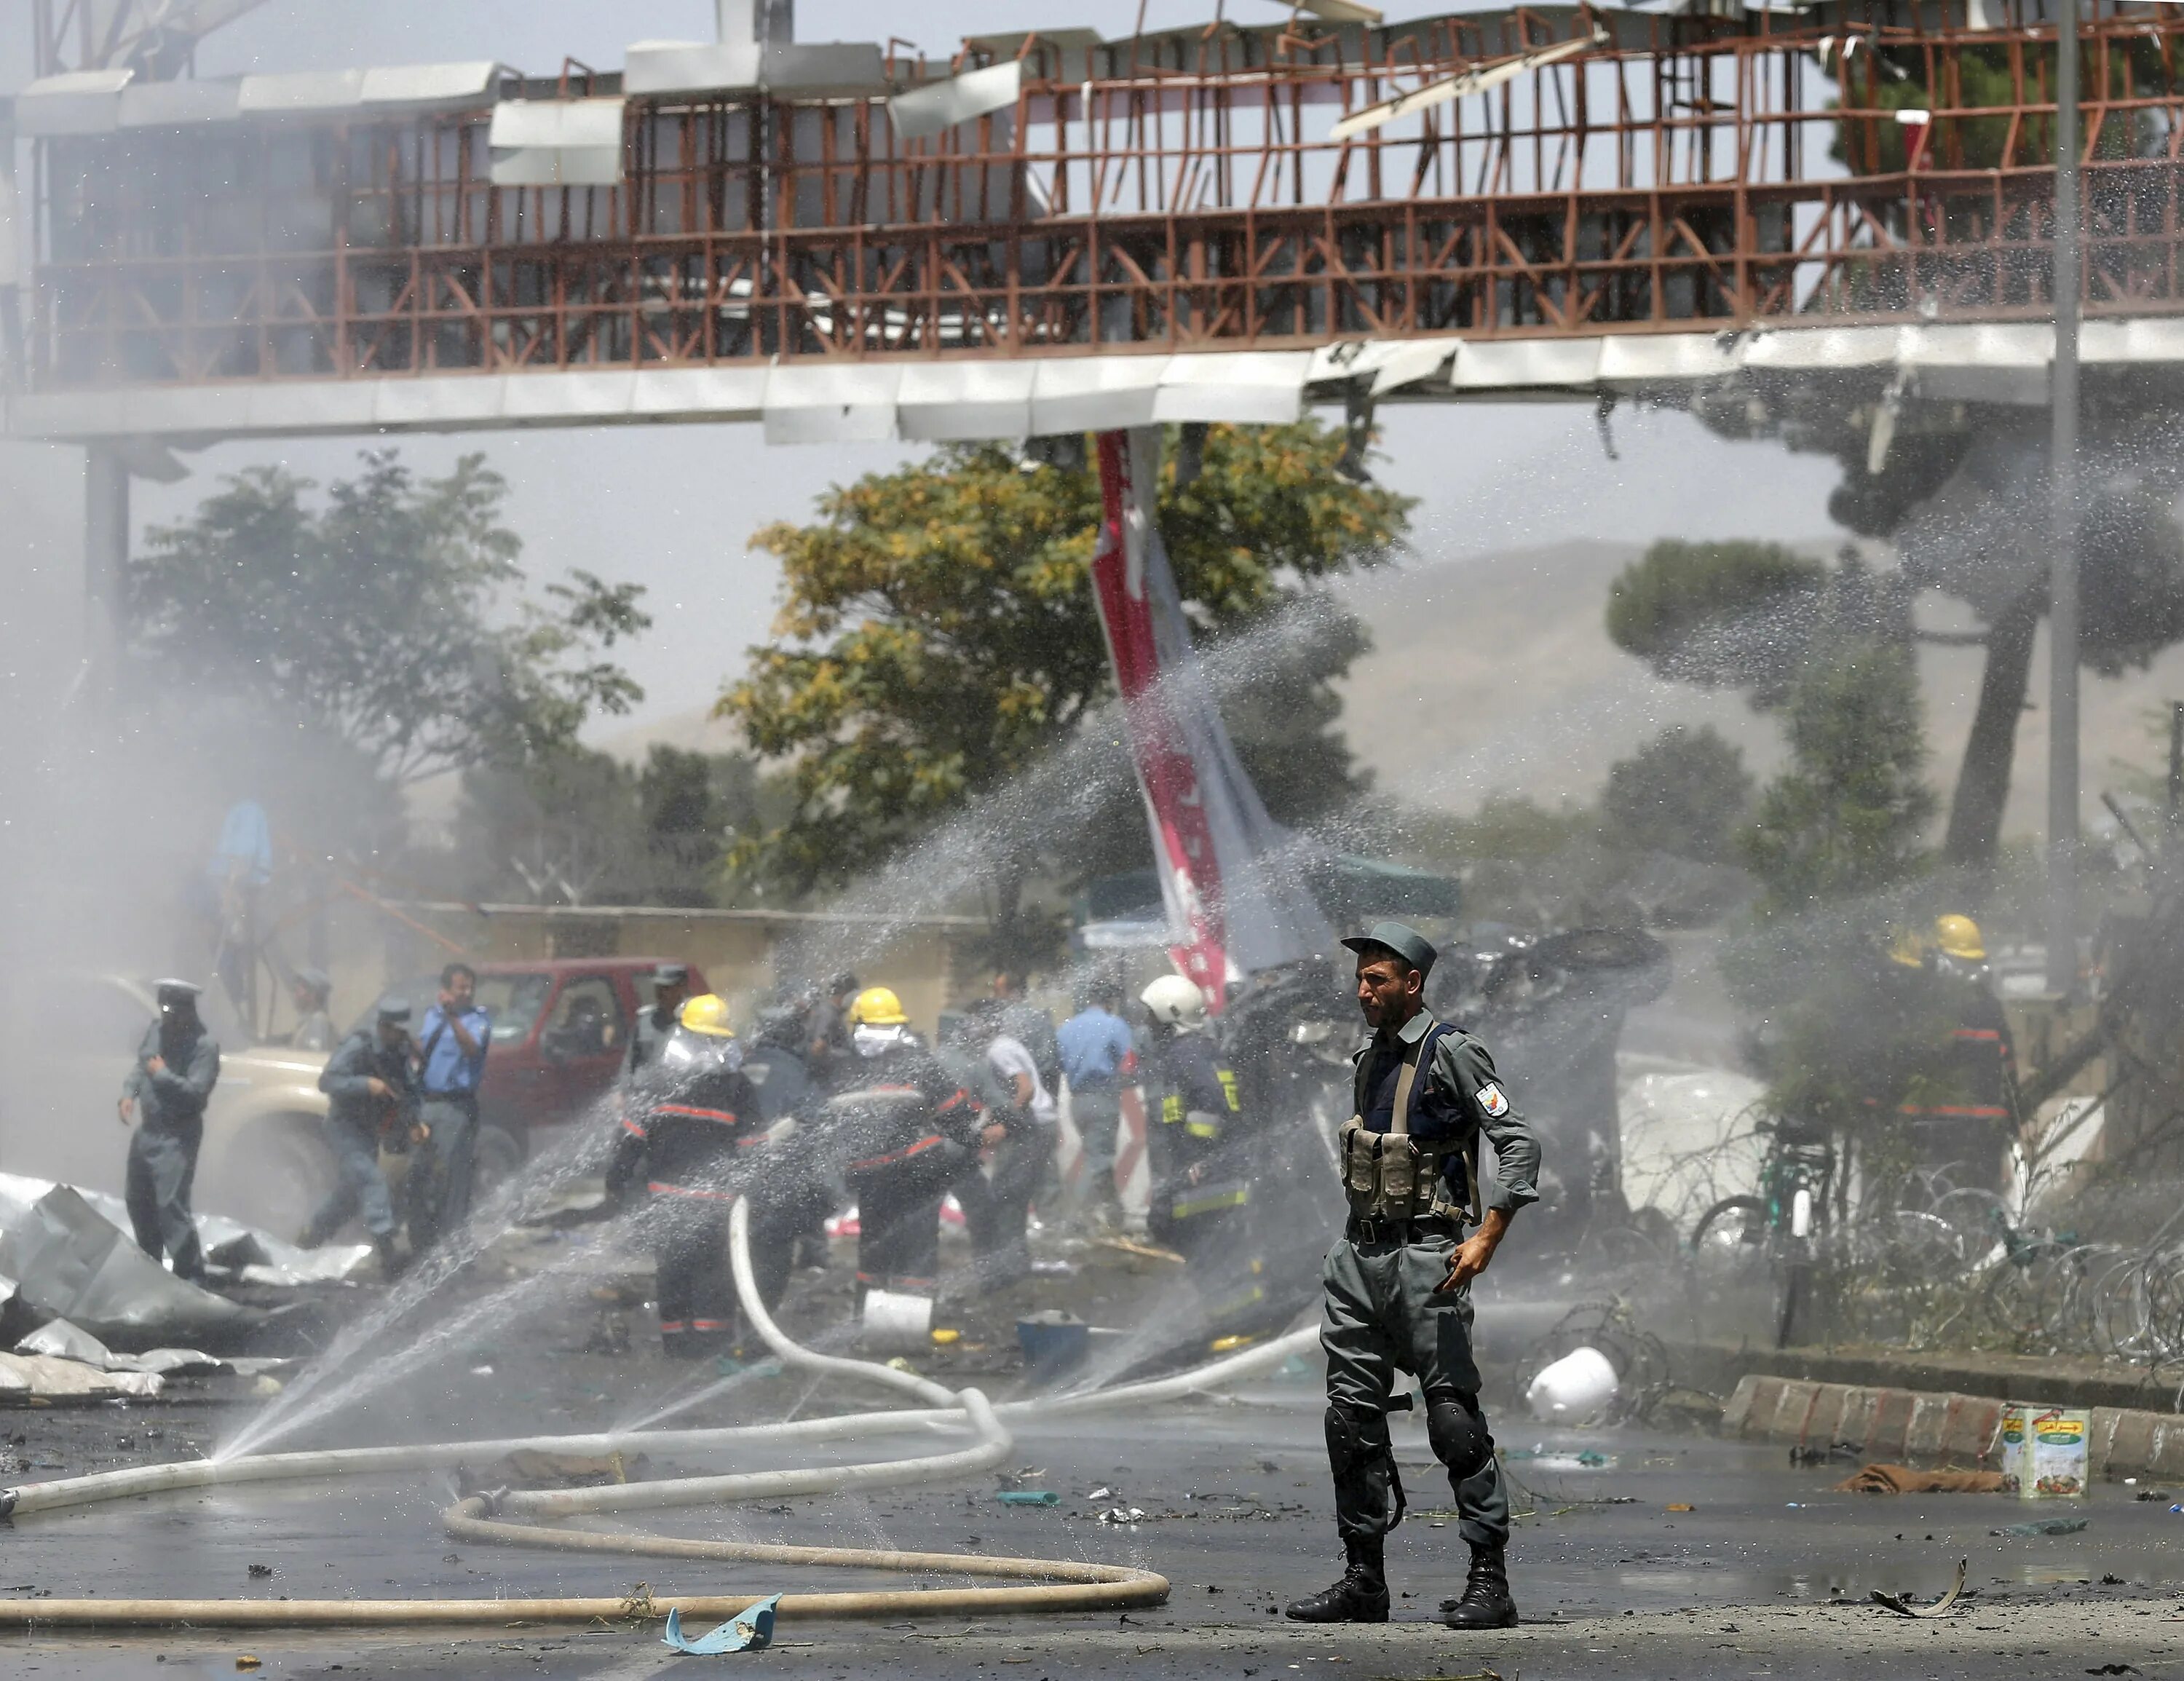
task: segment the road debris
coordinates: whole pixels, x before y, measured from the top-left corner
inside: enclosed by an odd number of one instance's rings
[[[684,1655],[709,1656],[762,1650],[771,1645],[779,1596],[777,1593],[760,1600],[703,1636],[692,1639],[682,1634],[679,1608],[670,1609],[661,1644]]]
[[[1990,1530],[1990,1534],[1997,1537],[2031,1538],[2070,1534],[2082,1532],[2088,1528],[2089,1519],[2059,1517],[2029,1521]]]
[[[1060,1495],[1051,1490],[1003,1489],[997,1491],[995,1497],[998,1501],[1006,1505],[1032,1506],[1052,1506],[1059,1504]]]
[[[1959,1558],[1952,1585],[1937,1600],[1925,1606],[1914,1605],[1903,1595],[1889,1594],[1879,1589],[1872,1590],[1872,1602],[1899,1615],[1914,1617],[1931,1617],[1942,1616],[1953,1607],[1964,1590],[1969,1559]]]
[[[1833,1491],[1884,1495],[1914,1493],[1994,1493],[2003,1491],[2006,1483],[2003,1473],[1997,1471],[1921,1470],[1894,1463],[1869,1463],[1835,1485]]]
[[[1583,1423],[1602,1417],[1613,1405],[1620,1389],[1616,1369],[1605,1354],[1588,1344],[1580,1346],[1537,1372],[1525,1393],[1525,1404],[1535,1417],[1544,1422]]]
[[[1134,1524],[1145,1519],[1146,1514],[1143,1510],[1134,1506],[1125,1507],[1120,1506],[1106,1509],[1097,1514],[1096,1522],[1108,1525]]]

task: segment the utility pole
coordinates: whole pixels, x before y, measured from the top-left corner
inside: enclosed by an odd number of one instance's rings
[[[2050,702],[2046,986],[2051,994],[2065,997],[2075,991],[2077,975],[2075,854],[2079,831],[2079,627],[2078,481],[2080,273],[2079,143],[2079,0],[2059,0],[2058,10],[2057,104],[2053,268],[2054,342],[2051,380]]]

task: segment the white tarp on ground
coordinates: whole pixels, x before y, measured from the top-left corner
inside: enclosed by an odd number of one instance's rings
[[[1684,1238],[1707,1209],[1724,1197],[1754,1192],[1766,1141],[1752,1131],[1762,1083],[1733,1071],[1627,1055],[1618,1058],[1624,1194],[1632,1210],[1651,1206],[1667,1215]]]

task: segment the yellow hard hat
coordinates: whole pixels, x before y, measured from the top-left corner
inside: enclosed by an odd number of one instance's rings
[[[860,992],[847,1013],[850,1024],[883,1027],[906,1025],[909,1019],[897,994],[887,987],[873,987]]]
[[[1893,963],[1910,968],[1922,968],[1929,949],[1925,938],[1916,930],[1906,928],[1898,932],[1891,944],[1888,955]]]
[[[681,1007],[677,1019],[682,1026],[691,1032],[715,1038],[733,1038],[736,1036],[729,1018],[729,1007],[724,999],[715,994],[708,994],[688,999]]]
[[[1934,927],[1934,938],[1939,950],[1949,958],[1967,961],[1983,961],[1987,955],[1980,927],[1970,917],[1959,914],[1947,914],[1937,917]]]

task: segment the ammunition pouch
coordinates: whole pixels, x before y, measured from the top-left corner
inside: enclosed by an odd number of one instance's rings
[[[1367,1129],[1362,1116],[1353,1115],[1342,1127],[1339,1138],[1340,1165],[1353,1220],[1407,1222],[1432,1216],[1461,1219],[1460,1211],[1446,1193],[1446,1171],[1451,1157],[1463,1160],[1474,1220],[1478,1219],[1478,1178],[1473,1144],[1462,1138],[1423,1143],[1409,1135],[1409,1115],[1421,1058],[1429,1055],[1441,1030],[1429,1030],[1406,1050],[1396,1086],[1389,1130],[1384,1134]]]
[[[1352,1116],[1341,1127],[1339,1141],[1342,1177],[1352,1216],[1362,1220],[1407,1222],[1434,1216],[1454,1216],[1459,1212],[1446,1194],[1445,1175],[1448,1158],[1463,1154],[1459,1146],[1441,1147],[1420,1142],[1406,1133],[1374,1133],[1366,1128],[1361,1117]]]

